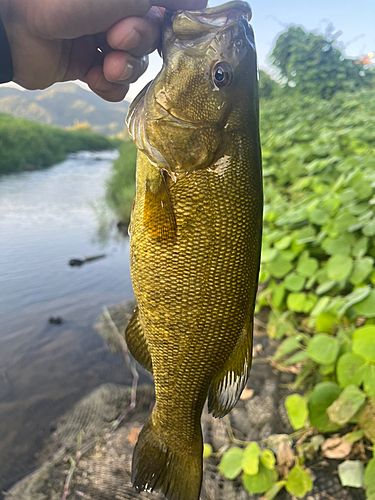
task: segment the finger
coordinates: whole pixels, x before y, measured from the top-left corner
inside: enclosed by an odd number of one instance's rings
[[[103,72],[103,68],[99,66],[91,69],[88,73],[84,80],[88,85],[92,91],[102,98],[110,102],[118,102],[123,100],[129,89],[129,84],[125,83],[123,84],[119,84],[108,82],[105,78]]]
[[[117,83],[123,82],[132,83],[136,81],[146,70],[148,66],[148,57],[136,58],[125,52],[112,52],[106,56],[104,60],[103,71],[104,77],[108,82]]]
[[[199,10],[205,8],[207,4],[207,0],[151,0],[152,5],[161,6],[171,10]]]
[[[101,0],[65,0],[52,2],[50,1],[43,2],[43,11],[40,7],[36,11],[34,16],[36,20],[35,29],[39,34],[53,39],[60,38],[71,39],[93,34],[107,31],[117,22],[127,17],[140,16],[144,16],[150,9],[154,5],[168,8],[173,10],[182,9],[198,9],[203,8],[206,4],[206,0]]]
[[[144,17],[131,17],[124,19],[111,28],[107,34],[107,42],[114,50],[126,51],[135,56],[142,56],[153,51],[157,47],[160,37],[162,20],[163,22],[164,9],[153,7]]]

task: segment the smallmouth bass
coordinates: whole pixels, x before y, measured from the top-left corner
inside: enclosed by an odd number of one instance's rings
[[[259,126],[257,64],[253,30],[249,24],[251,10],[246,2],[234,1],[217,7],[195,12],[181,11],[166,13],[163,30],[163,68],[157,77],[139,94],[130,107],[128,118],[129,131],[138,149],[135,199],[131,218],[130,267],[137,307],[126,331],[126,339],[130,352],[139,363],[155,375],[156,404],[138,439],[133,455],[132,480],[136,490],[161,490],[168,500],[198,500],[202,481],[202,435],[200,419],[207,396],[209,410],[216,417],[223,417],[234,407],[247,381],[251,363],[253,317],[259,270],[263,204]]]

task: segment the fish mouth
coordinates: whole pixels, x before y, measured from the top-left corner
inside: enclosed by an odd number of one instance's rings
[[[216,7],[209,8],[199,11],[178,11],[172,15],[173,34],[180,40],[193,39],[226,27],[241,20],[249,22],[252,16],[252,12],[248,3],[241,1],[232,1]]]

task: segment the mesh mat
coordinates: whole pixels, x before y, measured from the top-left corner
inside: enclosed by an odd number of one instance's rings
[[[130,402],[130,390],[125,387],[109,384],[102,386],[82,401],[70,412],[60,420],[58,427],[40,456],[40,460],[47,459],[38,470],[17,484],[9,492],[5,498],[15,500],[61,500],[65,481],[70,468],[69,456],[74,458],[77,450],[77,436],[82,435],[82,447],[98,436],[103,436],[109,425]],[[96,500],[124,500],[137,499],[162,500],[163,496],[156,493],[151,494],[144,492],[137,494],[130,484],[131,464],[134,438],[149,414],[153,399],[153,387],[145,385],[138,388],[137,395],[137,411],[110,436],[100,441],[80,459],[71,480],[67,500],[79,499]],[[250,500],[260,499],[259,495],[249,496],[238,481],[227,481],[219,475],[215,463],[209,460],[205,462],[201,500]],[[315,470],[314,490],[306,496],[306,500],[361,500],[364,496],[361,490],[347,490],[342,488],[338,479],[331,467]],[[205,413],[202,420],[205,437],[205,442],[210,442],[216,448],[226,441],[226,431],[223,421],[214,419]],[[283,493],[277,498],[290,499],[289,494]]]

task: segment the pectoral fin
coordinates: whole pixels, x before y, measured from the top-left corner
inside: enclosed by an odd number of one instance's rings
[[[253,323],[251,322],[245,326],[232,354],[219,374],[213,380],[210,386],[208,396],[208,410],[215,417],[223,417],[235,406],[246,384],[250,371],[252,355],[252,341]]]
[[[126,342],[130,352],[137,362],[143,366],[147,370],[152,373],[152,361],[147,342],[147,339],[144,333],[140,320],[138,307],[136,307],[134,314],[130,320],[125,332],[125,336]]]
[[[159,243],[174,243],[176,239],[177,226],[172,204],[169,193],[167,184],[166,173],[155,170],[155,175],[150,176],[146,179],[145,194],[143,221],[149,235],[152,239]]]

